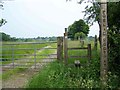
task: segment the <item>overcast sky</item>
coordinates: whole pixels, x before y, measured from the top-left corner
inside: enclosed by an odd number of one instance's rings
[[[0,10],[1,14],[2,12],[2,17],[0,14],[0,17],[6,18],[7,22],[4,26],[2,26],[1,30],[6,33],[12,36],[13,37],[30,37],[45,36],[63,36],[64,30],[64,28],[68,27],[71,24],[76,20],[83,19],[84,13],[81,12],[84,11],[85,4],[79,5],[81,4],[77,4],[77,0],[73,0],[70,2],[66,2],[66,0],[4,0],[4,10]],[[98,35],[99,34],[99,30],[98,25],[97,23],[90,27],[89,37],[90,36]]]

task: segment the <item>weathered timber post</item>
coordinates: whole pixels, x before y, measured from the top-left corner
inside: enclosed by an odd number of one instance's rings
[[[12,47],[12,59],[13,69],[14,67],[14,45],[10,47]]]
[[[88,44],[88,62],[90,65],[91,59],[91,44]]]
[[[94,47],[95,50],[97,50],[97,35],[95,35]]]
[[[101,7],[100,12],[101,16],[100,20],[101,18],[101,58],[100,62],[101,60],[100,65],[100,73],[102,85],[102,87],[106,87],[107,83],[107,78],[108,66],[108,62],[107,58],[108,60],[107,55],[107,1],[105,0],[101,0]]]
[[[58,61],[63,60],[63,37],[57,37],[57,59]]]
[[[68,47],[67,42],[67,28],[65,28],[64,39],[64,56],[65,64],[69,63],[68,62],[68,52],[67,45]]]

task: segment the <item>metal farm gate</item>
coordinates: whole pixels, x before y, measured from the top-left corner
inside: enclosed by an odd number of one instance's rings
[[[11,43],[2,44],[2,51],[1,58],[2,66],[2,70],[5,71],[7,69],[11,69],[19,67],[20,68],[37,68],[41,65],[43,65],[40,63],[45,63],[50,62],[57,59],[57,56],[60,56],[58,55],[57,54],[57,42],[51,42],[41,43],[31,42],[33,43],[29,42],[31,43],[27,42],[23,42],[25,43],[15,43],[9,44]]]

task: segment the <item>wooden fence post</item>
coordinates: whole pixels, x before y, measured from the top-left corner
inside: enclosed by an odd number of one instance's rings
[[[65,28],[64,39],[64,56],[65,64],[69,63],[68,62],[68,52],[67,45],[68,47],[67,40],[67,28]]]
[[[59,61],[63,59],[63,37],[57,37],[57,60]]]
[[[92,62],[91,61],[91,44],[88,44],[88,63]]]
[[[97,50],[97,35],[95,35],[94,47],[95,50]]]

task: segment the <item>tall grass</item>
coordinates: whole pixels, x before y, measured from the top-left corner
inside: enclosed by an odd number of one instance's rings
[[[64,64],[56,62],[53,63],[49,64],[47,67],[43,68],[44,69],[40,71],[39,74],[38,74],[34,76],[33,77],[29,82],[26,87],[29,88],[91,88],[95,87],[93,88],[98,88],[100,87],[99,78],[99,70],[98,72],[95,66],[91,64],[91,66],[87,67],[89,66],[79,68],[66,66]]]

